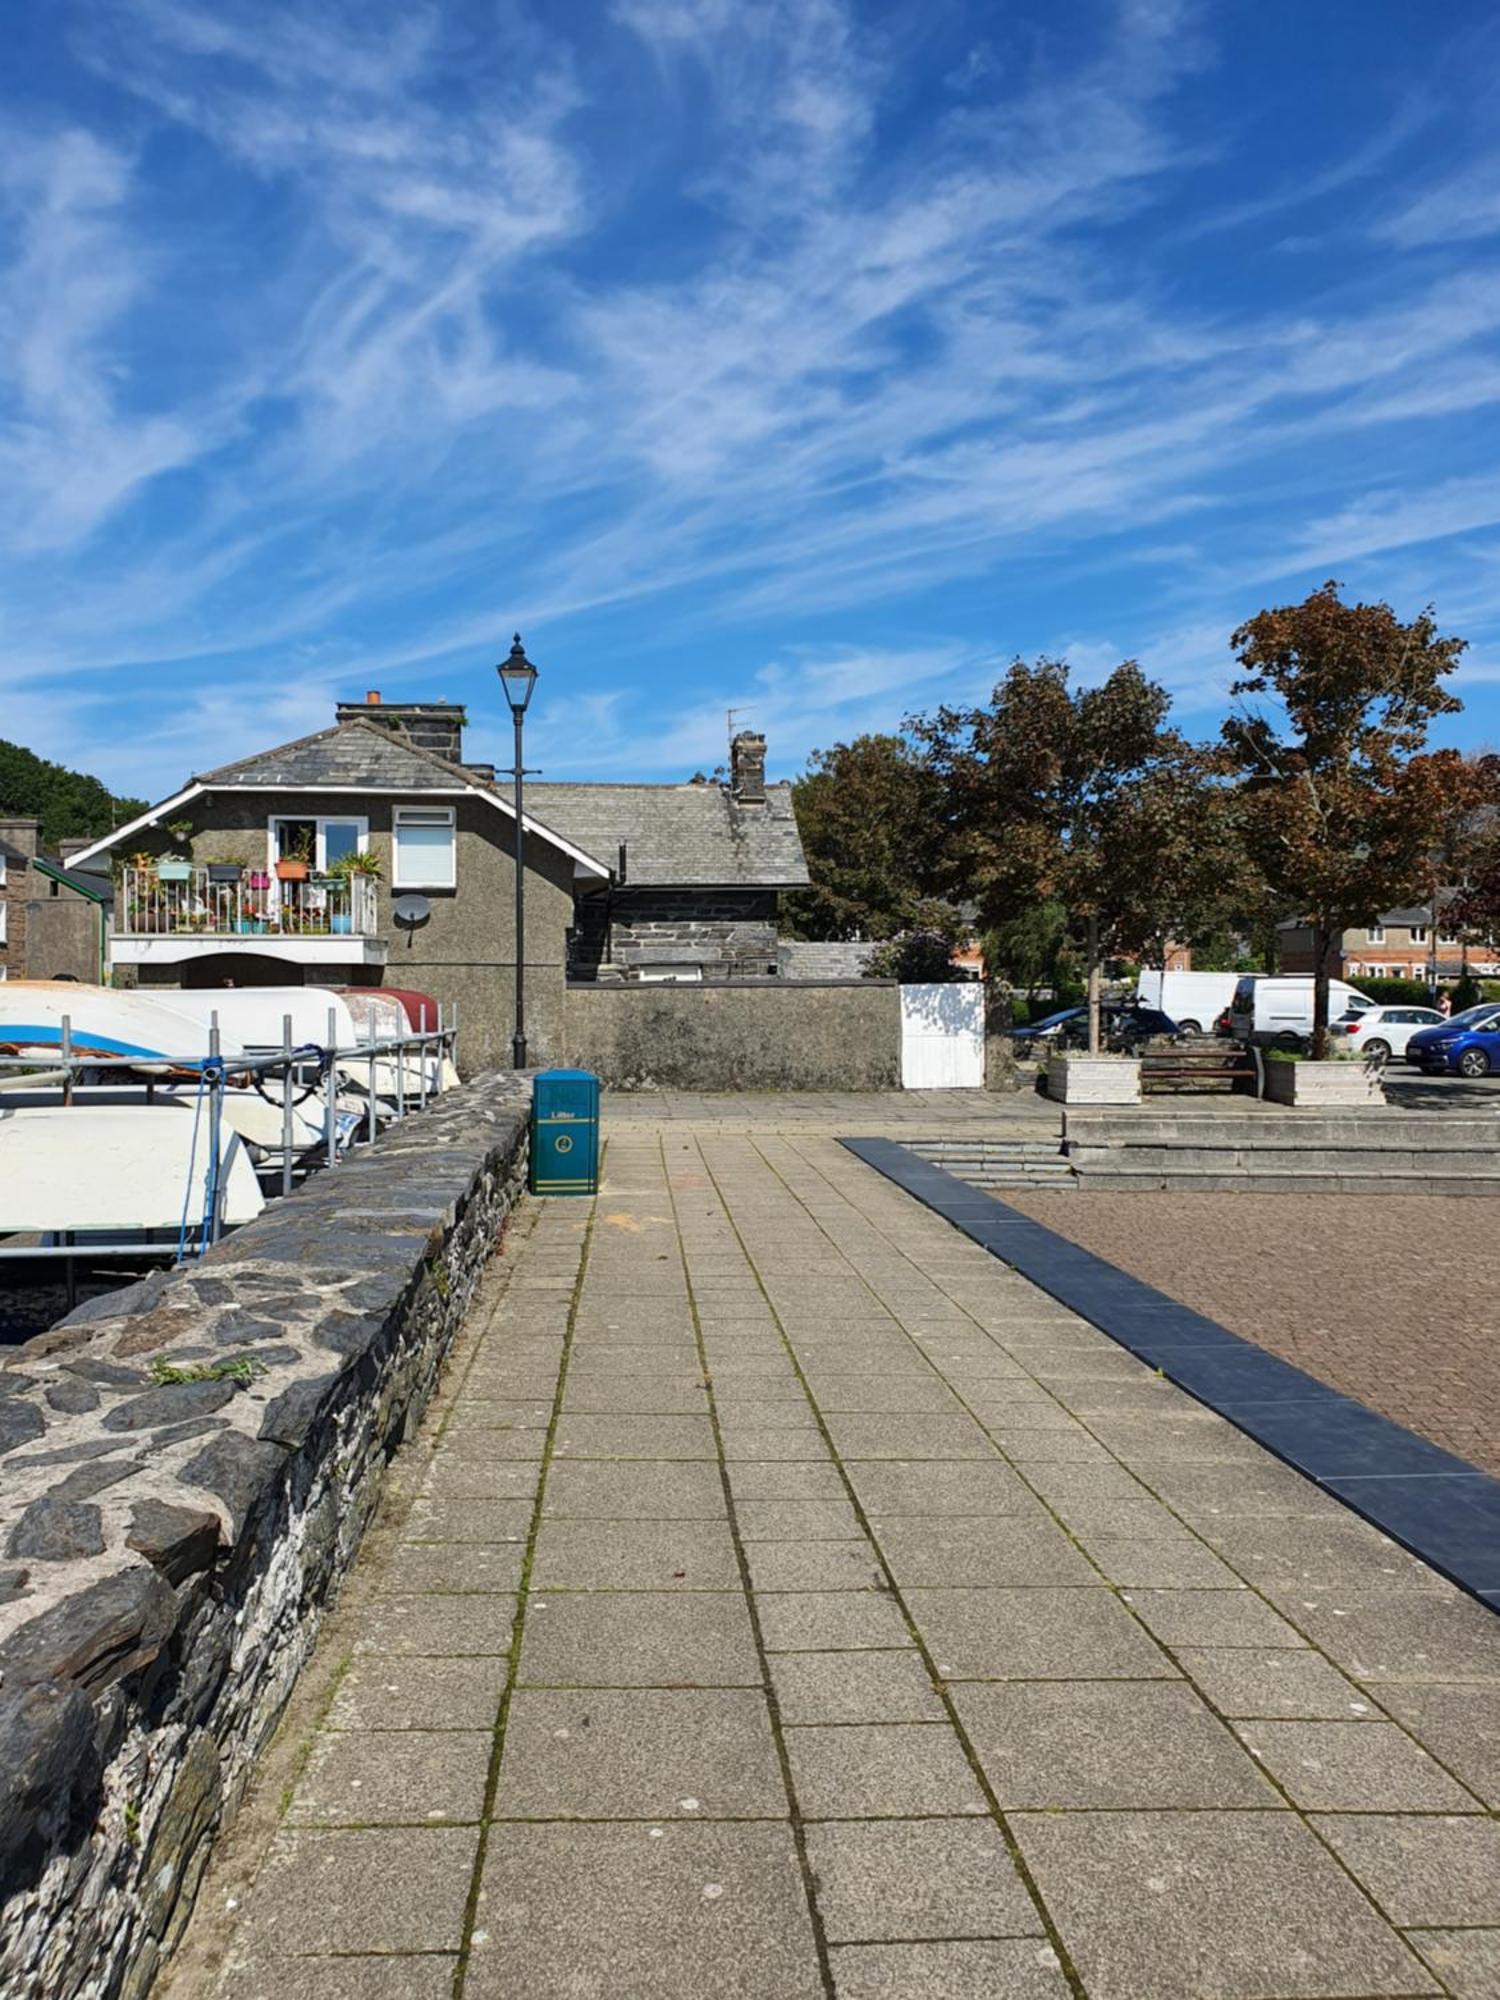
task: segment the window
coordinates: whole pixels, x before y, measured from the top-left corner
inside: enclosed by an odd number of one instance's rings
[[[272,863],[304,851],[308,852],[310,865],[321,873],[341,856],[363,851],[367,843],[367,821],[362,818],[301,818],[276,816],[270,822],[270,859]]]
[[[0,891],[7,887],[7,858],[3,851],[0,851]]]
[[[8,916],[9,902],[0,899],[0,945],[5,945],[8,941]]]
[[[1413,947],[1425,945],[1428,933],[1425,926],[1413,926],[1410,932],[1410,940]]]
[[[456,835],[455,816],[452,808],[397,808],[394,815],[393,838],[394,859],[392,885],[396,890],[450,889],[456,886]]]
[[[1372,925],[1367,928],[1366,935],[1368,943],[1377,945],[1386,943],[1384,926]]]
[[[4,964],[0,964],[0,982],[4,982],[8,977],[8,968]]]

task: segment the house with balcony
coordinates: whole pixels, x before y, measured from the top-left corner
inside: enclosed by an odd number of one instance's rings
[[[512,1025],[515,959],[514,801],[491,767],[463,760],[464,709],[452,703],[385,703],[377,694],[338,705],[331,728],[198,775],[138,819],[80,852],[71,863],[113,875],[108,961],[117,982],[162,987],[268,984],[387,985],[423,991],[459,1011],[464,1067],[473,1070],[506,1059]],[[676,785],[540,784],[527,786],[524,842],[527,1022],[533,1061],[565,1061],[564,993],[568,980],[775,976],[777,894],[807,882],[788,786],[765,784],[763,738],[742,735],[732,748],[730,781]]]

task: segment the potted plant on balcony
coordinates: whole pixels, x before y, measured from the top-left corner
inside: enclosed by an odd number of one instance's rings
[[[248,861],[244,855],[235,854],[207,863],[207,875],[209,883],[214,886],[238,886],[246,873]]]
[[[191,881],[193,866],[190,850],[192,822],[185,820],[169,823],[167,830],[178,849],[190,849],[186,853],[173,851],[159,858],[155,864],[158,881],[183,883]]]
[[[335,935],[350,935],[354,929],[354,884],[356,880],[373,883],[381,879],[382,872],[379,857],[372,850],[341,855],[330,867],[330,876],[348,889],[349,907],[331,912],[330,929]]]
[[[293,839],[276,863],[276,875],[282,883],[305,882],[310,874],[313,855],[313,837],[310,830],[305,830]]]

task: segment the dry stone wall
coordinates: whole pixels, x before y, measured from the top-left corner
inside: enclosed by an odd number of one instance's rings
[[[0,1991],[10,2000],[143,1995],[183,1928],[215,1834],[231,1815],[372,1514],[387,1461],[417,1420],[525,1174],[527,1096],[511,1078],[486,1078],[457,1092],[267,1212],[197,1264],[100,1299],[10,1355],[0,1374]]]

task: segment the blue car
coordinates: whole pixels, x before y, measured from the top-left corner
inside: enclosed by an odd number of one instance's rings
[[[1407,1040],[1406,1059],[1418,1065],[1428,1074],[1455,1073],[1475,1079],[1500,1070],[1500,1004],[1489,1002],[1461,1011],[1439,1025],[1421,1029]]]

